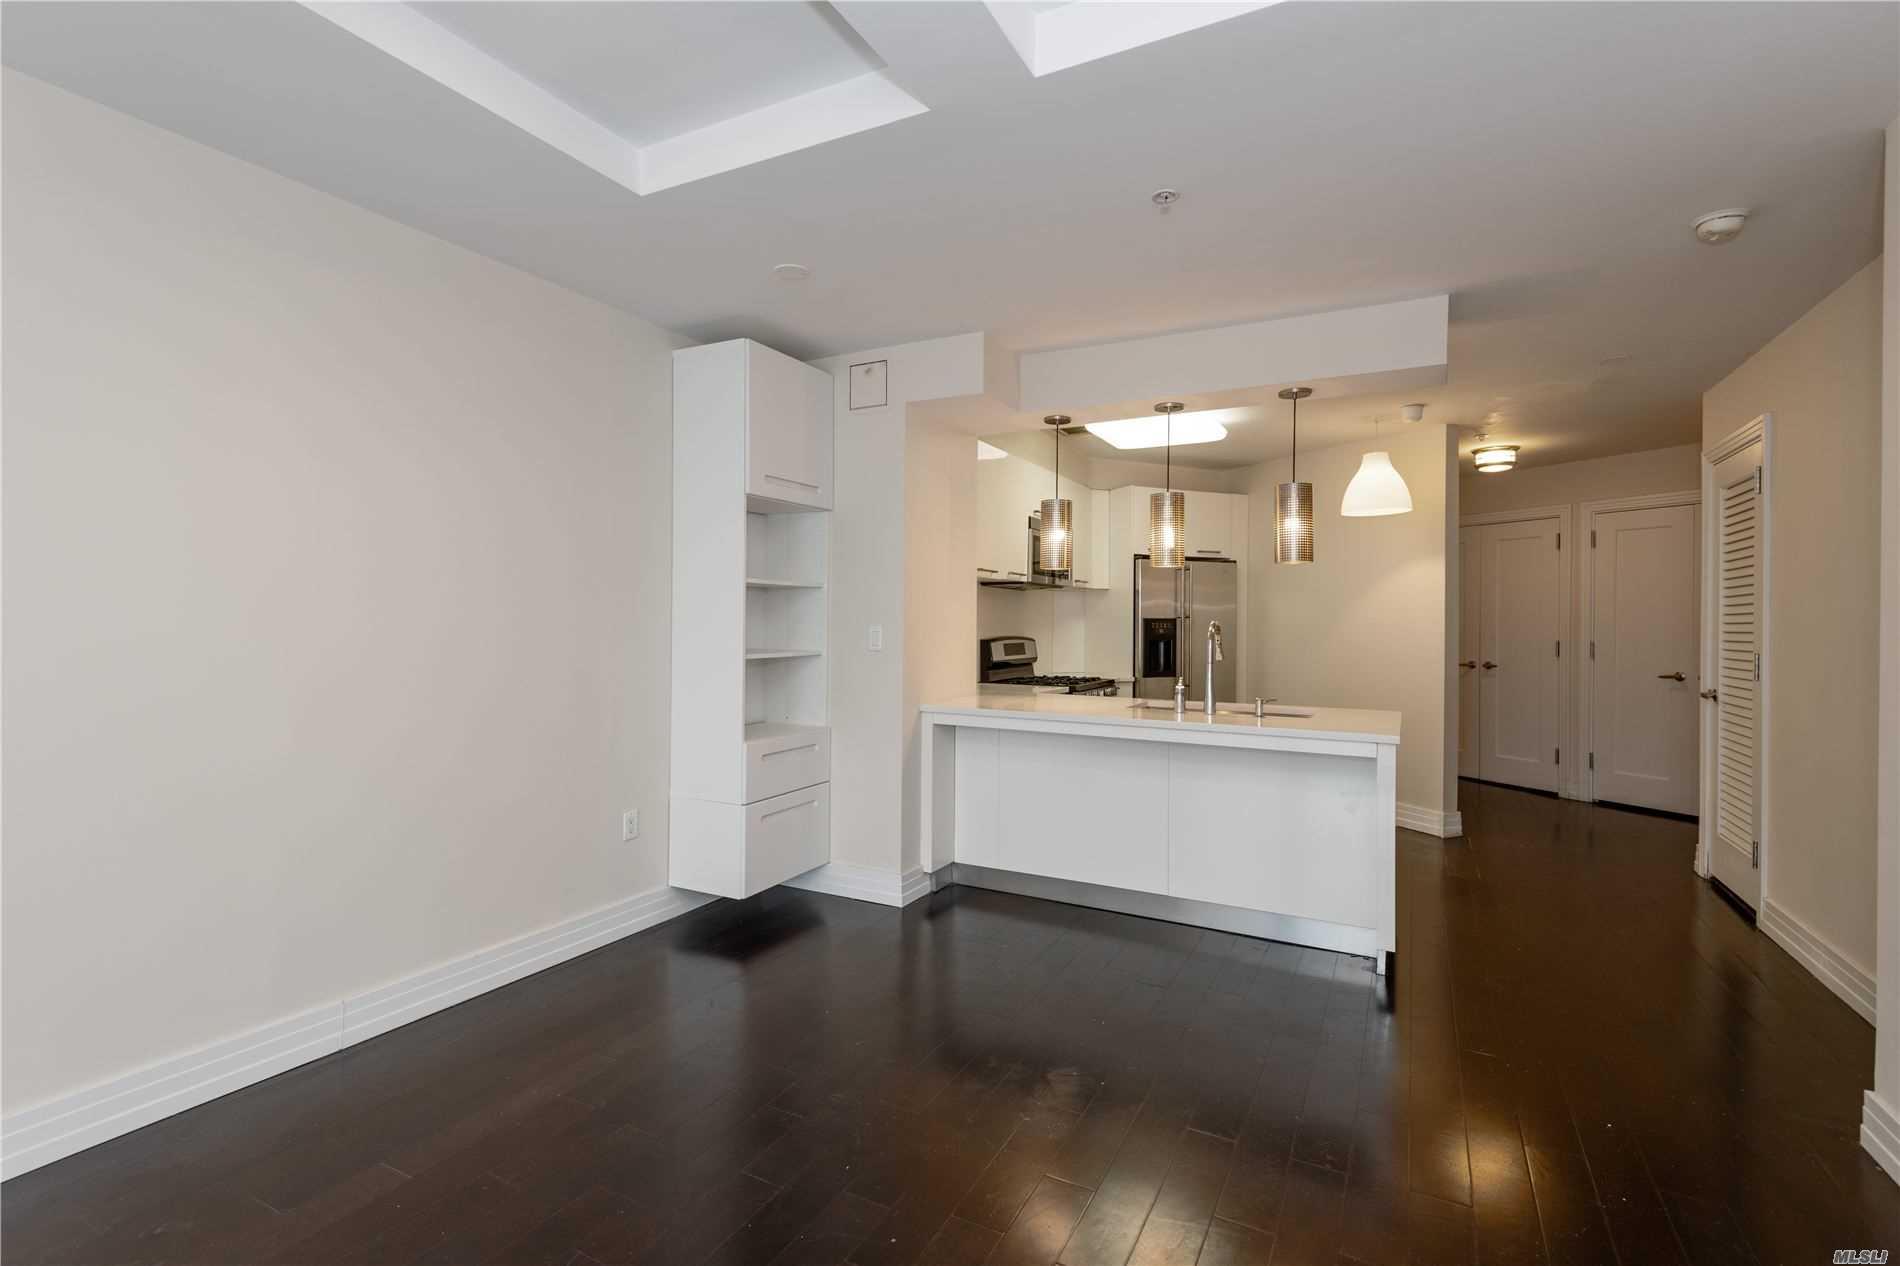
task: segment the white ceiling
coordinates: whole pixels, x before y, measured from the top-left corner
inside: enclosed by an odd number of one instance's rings
[[[0,51],[8,64],[704,340],[746,334],[807,357],[979,329],[1029,350],[1450,292],[1449,381],[1420,393],[1432,421],[1491,424],[1492,439],[1525,443],[1527,465],[1697,440],[1700,393],[1879,251],[1881,127],[1900,110],[1900,5],[1847,3],[1280,4],[1042,76],[1032,75],[984,4],[838,2],[861,47],[812,23],[808,6],[694,5],[685,31],[656,37],[663,18],[617,2],[558,17],[536,4],[505,0],[438,16],[551,92],[639,136],[748,109],[747,75],[675,75],[678,66],[766,64],[773,94],[876,62],[926,112],[642,197],[300,5],[256,3],[7,4],[0,7]],[[1719,249],[1696,244],[1688,227],[1696,214],[1738,204],[1758,210],[1743,238]],[[1349,430],[1405,401],[1316,401],[1311,424]],[[772,66],[781,20],[814,50],[811,66]],[[783,261],[811,266],[809,282],[780,284],[769,271]],[[1184,195],[1166,215],[1147,196],[1164,184]]]
[[[602,3],[591,0],[542,0],[536,3],[497,3],[492,0],[428,0],[409,6],[508,65],[635,145],[647,145],[881,68],[881,62],[829,4],[759,0],[696,3],[689,0],[649,0],[643,3]]]

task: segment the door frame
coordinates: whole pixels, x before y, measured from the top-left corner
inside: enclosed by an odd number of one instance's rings
[[[1578,783],[1580,799],[1594,802],[1598,799],[1596,775],[1589,758],[1596,746],[1594,726],[1594,694],[1595,656],[1590,633],[1594,623],[1594,558],[1588,563],[1578,565],[1582,575],[1581,601],[1577,610],[1576,644],[1580,649],[1580,672],[1578,694],[1578,738],[1585,756]],[[1580,502],[1581,519],[1580,544],[1587,537],[1590,541],[1589,549],[1594,554],[1598,515],[1628,511],[1700,505],[1704,496],[1699,489]],[[1703,653],[1701,621],[1706,603],[1700,591],[1706,558],[1703,542],[1698,542],[1697,558],[1698,608],[1697,653],[1699,676],[1702,670]],[[1700,763],[1704,756],[1700,741],[1702,725],[1698,717],[1698,807],[1701,807]],[[1698,510],[1697,521],[1699,534],[1707,535]],[[1705,471],[1704,482],[1711,476]]]
[[[1704,682],[1717,679],[1716,582],[1719,533],[1713,519],[1718,503],[1714,487],[1714,467],[1757,440],[1762,446],[1763,489],[1759,504],[1763,540],[1761,582],[1761,647],[1760,716],[1758,733],[1757,812],[1761,859],[1758,911],[1768,906],[1773,852],[1768,812],[1771,798],[1770,757],[1772,738],[1772,595],[1773,573],[1772,528],[1773,500],[1777,482],[1773,473],[1774,431],[1772,413],[1763,413],[1703,450],[1700,463],[1702,552],[1701,577],[1700,677]],[[1717,707],[1704,708],[1699,729],[1699,796],[1700,819],[1694,865],[1695,874],[1706,879],[1711,876],[1711,850],[1715,819],[1715,774],[1713,762],[1717,738]]]
[[[1560,612],[1570,613],[1559,620],[1559,629],[1572,628],[1575,618],[1573,576],[1576,566],[1562,546],[1568,541],[1572,550],[1576,549],[1572,505],[1567,503],[1464,515],[1459,518],[1459,529],[1550,518],[1558,519],[1560,566]],[[1576,674],[1566,666],[1566,687],[1563,692],[1564,710],[1560,731],[1577,754],[1585,750],[1575,745],[1578,735],[1575,693]],[[1567,799],[1583,799],[1582,785],[1577,773],[1585,762],[1574,758],[1560,773],[1557,796]],[[1448,638],[1448,664],[1454,680],[1458,680],[1458,654],[1457,637]],[[1458,755],[1455,748],[1446,756],[1455,771]],[[1575,646],[1582,645],[1572,637],[1570,656],[1574,662]],[[1460,571],[1460,598],[1466,579]]]

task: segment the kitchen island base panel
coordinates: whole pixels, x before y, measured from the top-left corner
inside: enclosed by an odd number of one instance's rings
[[[1377,973],[1384,974],[1391,969],[1393,953],[1384,949],[1377,930],[1288,915],[962,863],[954,863],[939,870],[933,878],[935,888],[963,885],[1120,913],[1370,958]]]

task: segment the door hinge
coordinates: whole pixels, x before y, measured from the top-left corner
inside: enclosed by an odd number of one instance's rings
[[[1591,660],[1595,660],[1595,644],[1594,639],[1589,640],[1588,655]]]
[[[1751,863],[1753,868],[1759,869],[1760,865],[1760,843],[1759,839],[1752,840],[1751,855]]]
[[[1588,753],[1588,761],[1587,766],[1589,770],[1594,771],[1594,751]]]
[[[1759,652],[1755,652],[1753,659],[1754,679],[1757,683],[1761,681],[1761,656]]]
[[[1592,529],[1590,533],[1590,538],[1591,548],[1593,549],[1597,548],[1597,533],[1596,529]]]
[[[1758,466],[1755,471],[1755,492],[1758,497],[1763,494],[1764,482],[1764,475],[1763,468]]]
[[[1556,535],[1556,549],[1561,552],[1562,544],[1562,534],[1560,530]]]
[[[1560,658],[1561,656],[1561,639],[1558,639],[1555,643],[1555,647],[1554,656]]]
[[[1553,763],[1556,764],[1561,764],[1561,748],[1554,748]]]

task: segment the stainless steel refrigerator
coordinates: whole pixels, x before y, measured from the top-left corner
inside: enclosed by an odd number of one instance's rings
[[[1134,556],[1134,678],[1137,697],[1171,699],[1177,674],[1184,672],[1189,700],[1204,700],[1207,622],[1218,621],[1222,627],[1224,659],[1214,663],[1216,701],[1237,702],[1237,676],[1241,652],[1238,635],[1238,570],[1235,560],[1195,558],[1179,569],[1155,568],[1146,554]]]

